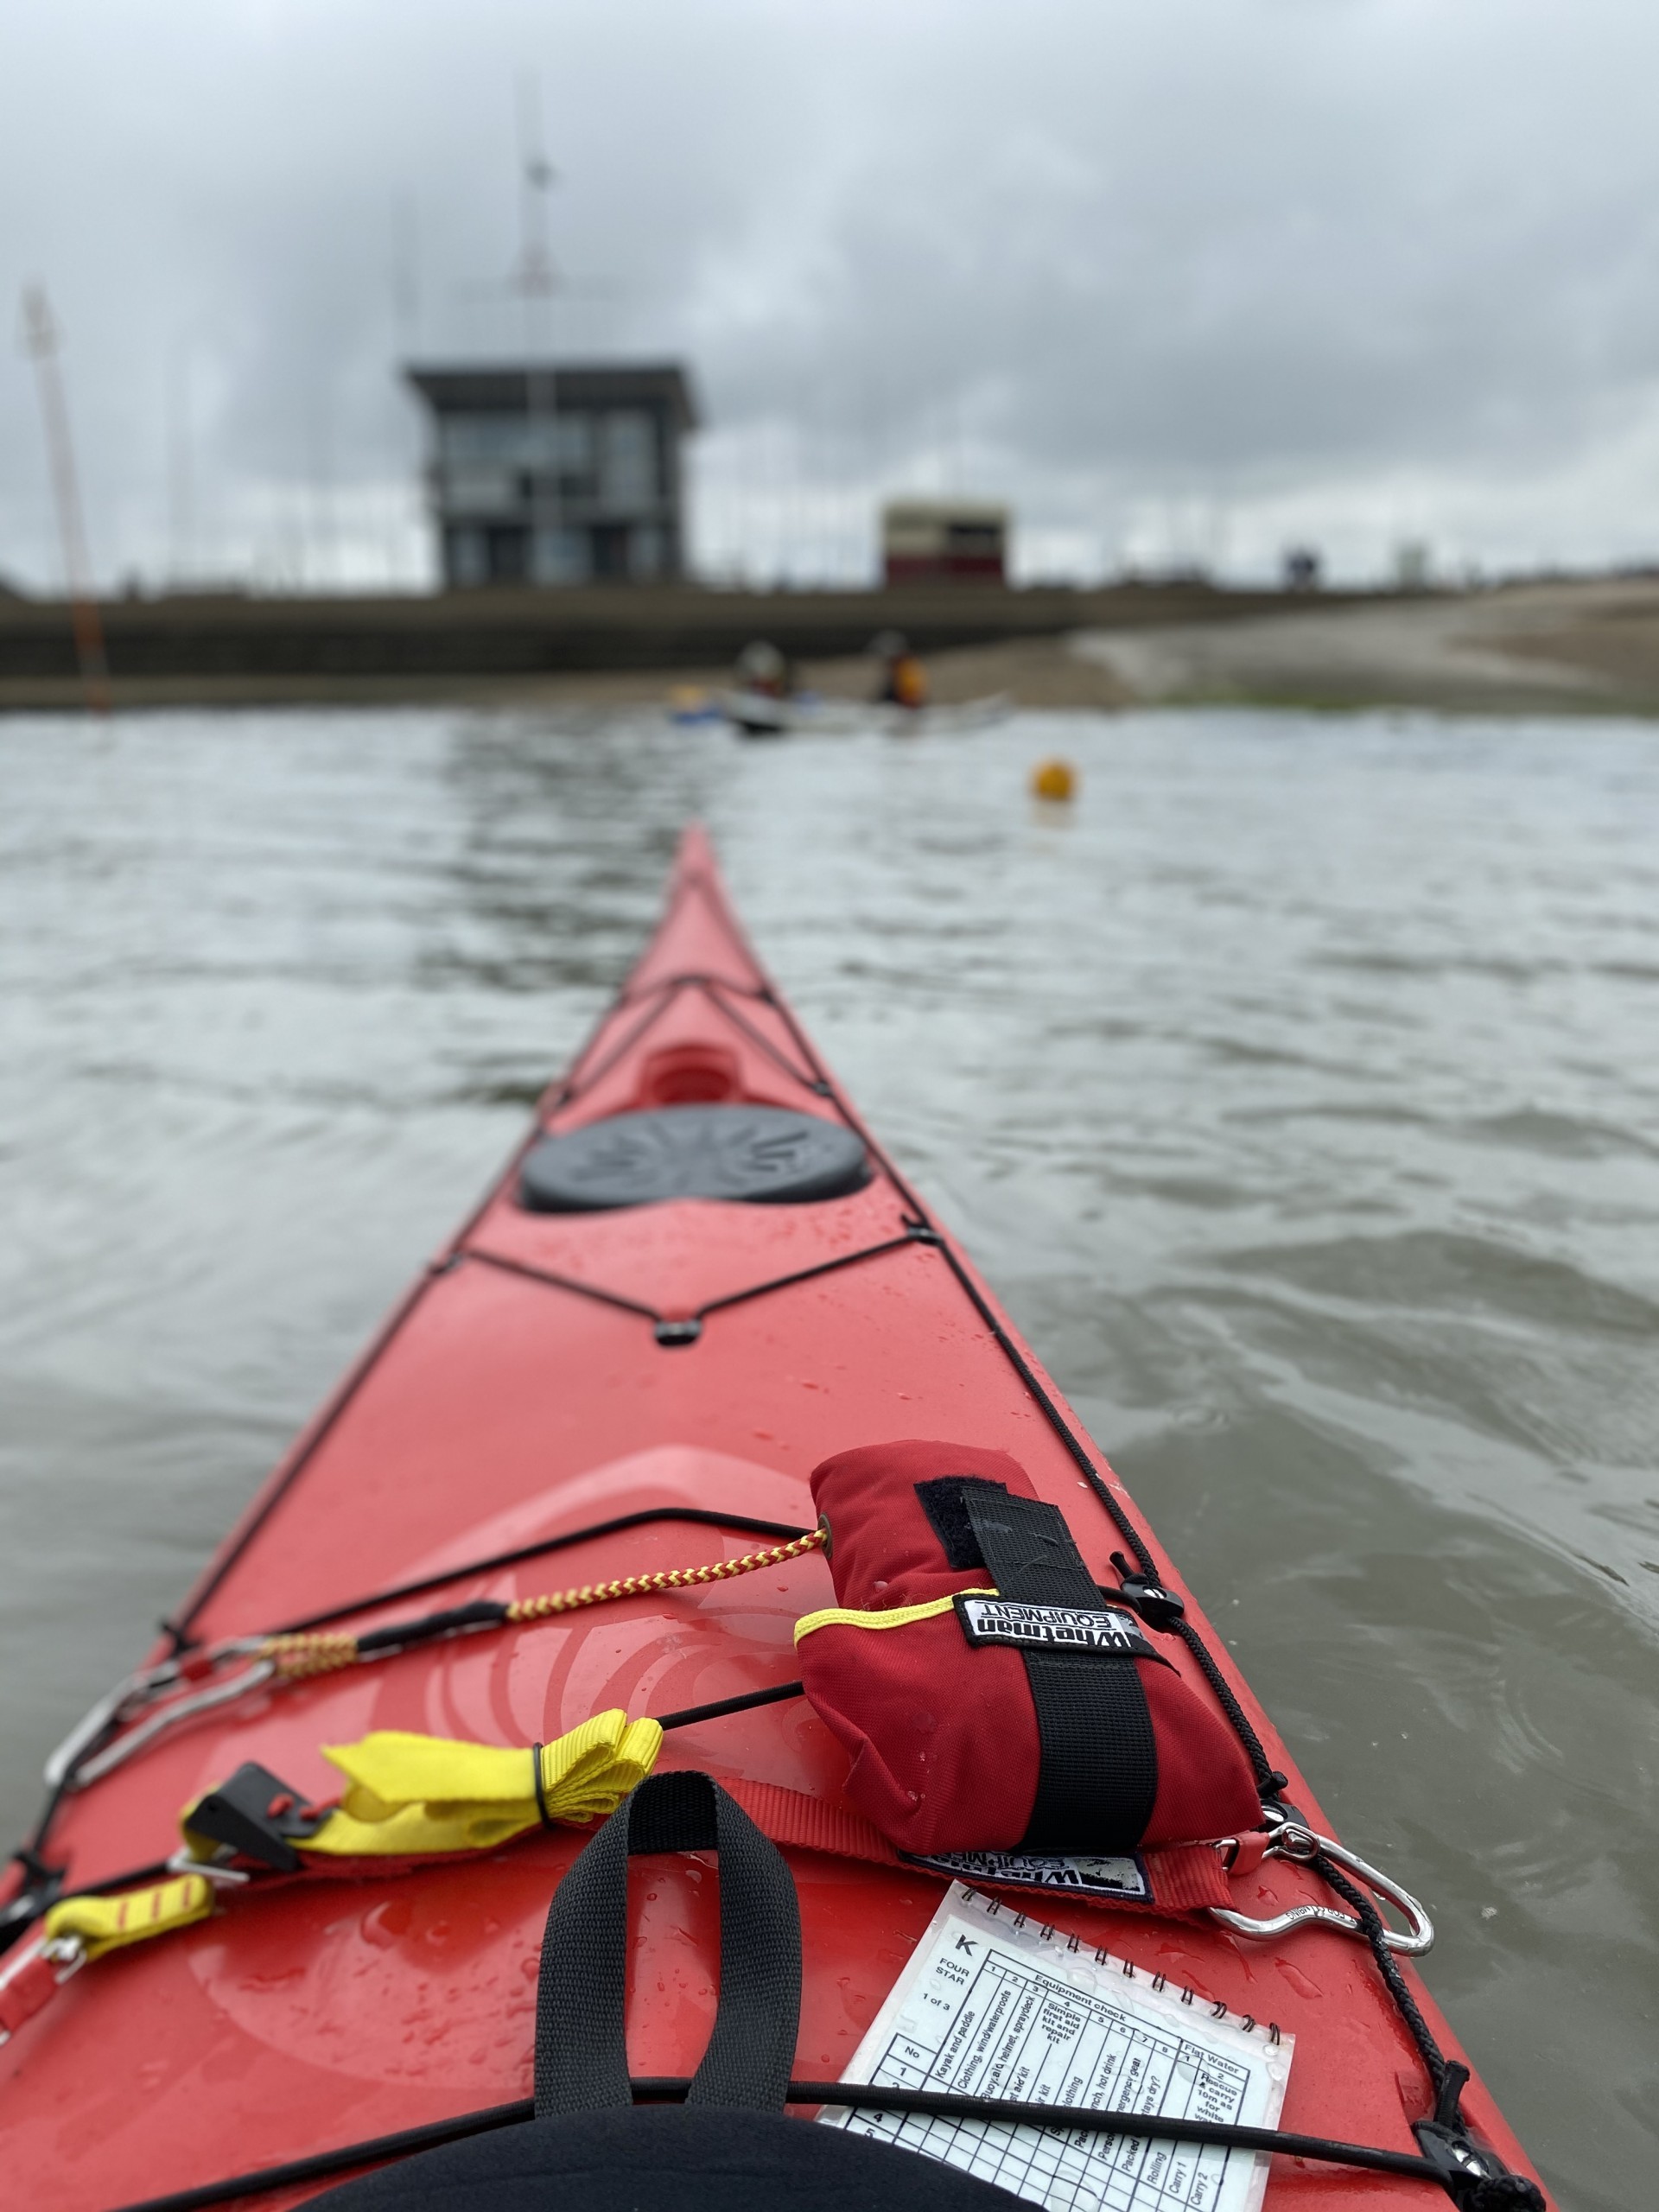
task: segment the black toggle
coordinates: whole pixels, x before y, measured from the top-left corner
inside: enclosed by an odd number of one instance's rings
[[[1268,1826],[1275,1827],[1287,1822],[1306,1827],[1311,1825],[1306,1814],[1287,1798],[1283,1793],[1288,1786],[1287,1778],[1275,1770],[1271,1778],[1275,1786],[1273,1794],[1263,1791],[1262,1796],[1264,1820]]]
[[[702,1336],[703,1325],[702,1319],[695,1316],[683,1319],[663,1319],[656,1322],[653,1333],[658,1344],[665,1348],[681,1347],[695,1344]]]
[[[1114,1553],[1111,1560],[1121,1578],[1121,1588],[1113,1590],[1101,1585],[1102,1595],[1128,1604],[1150,1628],[1167,1630],[1185,1616],[1185,1601],[1176,1593],[1168,1591],[1147,1574],[1133,1569],[1128,1558],[1121,1553]]]
[[[1413,2124],[1421,2149],[1459,2212],[1545,2212],[1545,2199],[1535,2182],[1512,2172],[1494,2151],[1472,2141],[1459,2107],[1462,2093],[1471,2079],[1470,2069],[1459,2061],[1446,2062],[1432,2118]]]
[[[1510,2171],[1494,2152],[1475,2144],[1463,2131],[1431,2120],[1414,2122],[1413,2132],[1427,2162],[1459,2212],[1547,2212],[1545,2196],[1534,2181]]]

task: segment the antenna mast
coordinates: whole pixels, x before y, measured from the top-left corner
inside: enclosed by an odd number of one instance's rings
[[[523,298],[525,344],[526,410],[529,446],[530,532],[526,581],[537,582],[540,548],[545,540],[550,556],[546,582],[562,580],[554,571],[562,565],[561,469],[556,374],[545,353],[547,308],[559,282],[548,244],[547,194],[557,176],[545,153],[542,137],[539,85],[533,73],[526,71],[519,80],[518,115],[521,171],[521,249],[512,284]]]
[[[25,287],[22,303],[24,345],[35,360],[69,596],[79,669],[90,710],[106,714],[110,707],[108,669],[101,621],[94,594],[64,385],[58,357],[59,333],[43,284]]]

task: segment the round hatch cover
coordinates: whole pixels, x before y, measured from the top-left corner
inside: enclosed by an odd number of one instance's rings
[[[563,1135],[543,1138],[527,1155],[521,1173],[520,1200],[530,1211],[563,1212],[613,1209],[683,1198],[761,1203],[806,1203],[842,1196],[861,1188],[869,1175],[865,1147],[851,1129],[815,1116],[754,1105],[690,1105],[618,1115]]]

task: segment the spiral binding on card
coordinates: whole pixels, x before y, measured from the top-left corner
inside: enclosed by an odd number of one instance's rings
[[[1264,2026],[1270,2045],[1278,2047],[1282,2040],[1281,2030],[1276,2021],[1260,2022],[1251,2014],[1234,2014],[1224,2001],[1207,1998],[1200,2000],[1196,1992],[1183,1984],[1171,1984],[1166,1974],[1160,1971],[1150,1976],[1150,1986],[1154,1993],[1164,1993],[1173,1987],[1180,2003],[1190,2006],[1200,2001],[1208,2005],[1215,2020],[1229,2020],[1246,2034],[1253,2034]],[[1092,1954],[1095,1963],[1102,1967],[1116,1964],[1125,1978],[1137,1979],[1137,1967],[1131,1960],[1118,1957],[1105,1948],[1095,1948]],[[1007,1908],[1004,1899],[982,1896],[978,1898],[990,1918],[1000,1917]],[[1061,1932],[1051,1924],[1039,1923],[1035,1930],[1039,1941],[1058,1941]],[[1016,1908],[1010,1915],[1010,1927],[1020,1932],[1030,1925],[1030,1916]],[[1065,1937],[1066,1951],[1077,1955],[1084,1948],[1083,1941],[1074,1933]]]

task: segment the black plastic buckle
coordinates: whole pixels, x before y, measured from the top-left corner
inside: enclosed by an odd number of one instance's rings
[[[1288,1778],[1274,1769],[1270,1774],[1271,1793],[1264,1789],[1261,1794],[1264,1824],[1275,1832],[1287,1824],[1308,1827],[1308,1816],[1283,1794],[1288,1789]]]
[[[1120,1575],[1122,1587],[1115,1591],[1101,1585],[1103,1595],[1125,1602],[1152,1628],[1166,1631],[1185,1615],[1185,1601],[1144,1573],[1132,1571],[1128,1559],[1122,1554],[1114,1554],[1111,1560]]]
[[[185,1826],[186,1836],[229,1847],[236,1854],[285,1872],[297,1872],[302,1863],[293,1842],[312,1837],[329,1817],[329,1809],[313,1807],[300,1792],[258,1764],[246,1763],[190,1809]]]
[[[0,1909],[0,1956],[7,1952],[29,1926],[57,1900],[64,1887],[67,1868],[50,1866],[25,1846],[12,1854],[13,1860],[24,1869],[24,1886]]]
[[[1484,2212],[1484,2206],[1501,2202],[1506,2212],[1545,2212],[1545,2199],[1535,2185],[1524,2177],[1515,2175],[1497,2153],[1474,2143],[1464,2132],[1433,2119],[1414,2122],[1414,2132],[1422,2152],[1454,2204],[1468,2212]],[[1511,2185],[1499,2197],[1485,2190],[1486,2183],[1506,2182]]]

